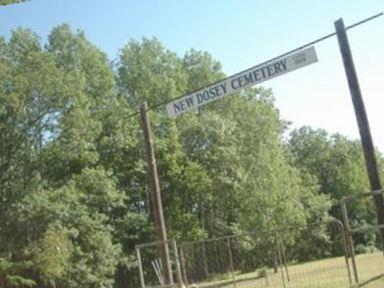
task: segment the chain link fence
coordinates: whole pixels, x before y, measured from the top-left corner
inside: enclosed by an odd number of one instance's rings
[[[240,235],[230,235],[216,238],[180,243],[178,247],[175,240],[167,240],[172,270],[172,284],[164,284],[164,274],[160,250],[162,243],[158,242],[136,246],[141,288],[170,287],[188,288],[231,287],[237,288],[256,287],[309,288],[315,287],[322,288],[333,288],[356,287],[379,288],[384,287],[384,265],[383,244],[380,231],[384,229],[384,225],[377,225],[372,198],[372,192],[344,198],[340,201],[343,222],[335,219],[325,222],[311,224],[304,226],[287,227],[266,231],[261,231]],[[351,209],[352,205],[365,205],[368,215],[354,215],[351,211],[363,211],[359,209]],[[349,208],[352,215],[347,215]],[[377,191],[373,193],[383,193],[383,191]]]
[[[384,287],[384,262],[383,247],[384,225],[378,225],[376,220],[375,209],[372,197],[375,194],[383,194],[383,189],[372,193],[365,193],[353,196],[345,197],[340,201],[343,221],[345,228],[345,235],[348,249],[347,254],[350,266],[353,271],[353,276],[355,281],[360,287],[379,288]],[[357,204],[366,207],[364,215],[349,213],[351,211],[355,211],[358,209],[350,209]],[[368,217],[369,221],[365,221]]]
[[[180,265],[177,244],[175,240],[172,239],[165,242],[158,241],[151,243],[136,245],[136,254],[138,262],[140,284],[142,288],[162,288],[181,287],[181,282],[182,284]],[[167,283],[166,280],[161,250],[163,245],[167,245],[169,252],[169,259],[171,268],[170,283]]]
[[[325,287],[348,287],[352,284],[351,274],[345,253],[346,246],[343,231],[343,225],[337,221],[321,223],[305,226],[300,226],[261,232],[238,236],[230,236],[185,243],[180,247],[185,284],[191,287]]]

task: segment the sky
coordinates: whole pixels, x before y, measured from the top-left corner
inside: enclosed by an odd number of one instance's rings
[[[7,6],[0,6],[0,35],[9,38],[12,29],[19,27],[29,28],[38,34],[44,42],[52,28],[62,23],[68,23],[75,29],[82,29],[88,38],[109,56],[111,60],[116,59],[121,48],[131,39],[139,40],[143,37],[156,37],[170,50],[181,56],[191,48],[207,51],[222,63],[223,71],[228,75],[236,73],[293,49],[334,31],[334,21],[342,17],[346,26],[384,11],[384,0],[276,0],[270,1],[260,0],[127,0],[32,0],[28,2]],[[272,89],[282,118],[292,122],[291,129],[307,125],[317,128],[322,128],[332,133],[340,133],[352,139],[360,138],[336,37],[333,37],[315,45],[319,62],[261,84]],[[384,74],[382,70],[384,63],[384,16],[347,31],[371,128],[374,144],[384,153],[384,130],[381,126],[384,119]]]

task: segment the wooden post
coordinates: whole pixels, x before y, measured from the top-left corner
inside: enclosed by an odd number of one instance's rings
[[[168,243],[163,213],[162,201],[161,196],[159,184],[157,168],[155,155],[153,143],[152,133],[150,123],[147,113],[147,103],[143,102],[142,106],[140,107],[142,127],[143,128],[147,159],[148,170],[150,186],[151,197],[157,237],[160,242],[160,248],[162,263],[164,267],[164,272],[165,284],[169,285],[173,284],[173,278],[169,255]]]
[[[381,186],[375,151],[372,139],[368,120],[358,81],[357,74],[355,69],[349,44],[345,27],[342,19],[339,19],[334,23],[346,74],[358,125],[363,148],[367,172],[369,178],[371,191],[380,190]],[[373,195],[376,211],[377,221],[379,225],[384,225],[384,202],[383,195],[380,193]],[[384,229],[380,229],[381,239],[382,241],[384,238]]]

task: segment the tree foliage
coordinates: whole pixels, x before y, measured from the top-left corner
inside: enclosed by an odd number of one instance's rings
[[[1,0],[0,2],[0,6],[2,6],[14,4],[25,2],[30,0]]]
[[[303,127],[292,132],[289,144],[294,164],[297,168],[307,174],[312,175],[319,186],[319,192],[323,195],[328,195],[335,205],[330,210],[330,215],[338,219],[342,219],[338,201],[343,197],[352,196],[356,196],[369,191],[369,184],[365,166],[363,152],[360,141],[351,140],[339,134],[335,134],[331,135],[322,129],[315,130],[309,127]],[[357,198],[347,202],[348,213],[352,228],[359,227],[375,223],[375,209],[371,197],[370,197],[362,199]],[[374,231],[363,234],[357,235],[354,240],[360,251],[367,249],[371,249],[380,245],[377,235]],[[378,159],[382,159],[379,153],[377,153]]]
[[[181,57],[165,48],[158,39],[132,40],[123,47],[117,60],[112,63],[103,52],[90,42],[82,31],[73,31],[66,23],[52,30],[44,47],[37,35],[27,29],[14,30],[9,40],[0,39],[0,287],[122,287],[139,285],[135,270],[134,248],[136,244],[155,240],[142,133],[137,111],[143,100],[156,107],[149,112],[154,134],[162,197],[169,236],[184,241],[229,234],[241,235],[259,230],[291,225],[302,225],[327,218],[329,210],[336,217],[338,211],[330,209],[330,200],[362,192],[367,186],[359,144],[339,135],[329,136],[326,132],[303,128],[292,133],[288,144],[282,138],[287,125],[275,107],[272,91],[261,88],[250,89],[209,104],[175,119],[169,119],[159,105],[224,77],[220,63],[208,53],[192,49]],[[360,221],[369,221],[372,217],[366,205],[356,205],[354,214]],[[285,236],[292,242],[298,235],[293,233]]]

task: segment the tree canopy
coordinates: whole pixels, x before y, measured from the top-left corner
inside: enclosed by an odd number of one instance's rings
[[[207,52],[192,49],[181,56],[169,50],[157,39],[130,40],[121,50],[119,57],[113,62],[80,31],[73,31],[67,24],[53,28],[44,47],[39,37],[28,29],[16,29],[8,40],[0,37],[0,287],[82,287],[86,288],[133,287],[138,285],[135,269],[134,245],[155,240],[142,133],[138,115],[138,107],[144,99],[151,106],[166,102],[224,77],[220,62]],[[314,130],[308,127],[293,131],[287,142],[283,139],[287,124],[275,106],[273,92],[261,87],[246,90],[207,105],[176,119],[169,119],[161,106],[149,112],[154,132],[158,167],[168,235],[182,241],[275,228],[286,225],[301,225],[338,215],[331,207],[332,200],[364,191],[368,186],[359,144],[340,135],[330,135],[322,130]],[[372,215],[366,205],[357,205],[354,210],[357,221],[370,221]]]
[[[10,5],[13,4],[25,2],[30,0],[0,0],[0,6]]]

